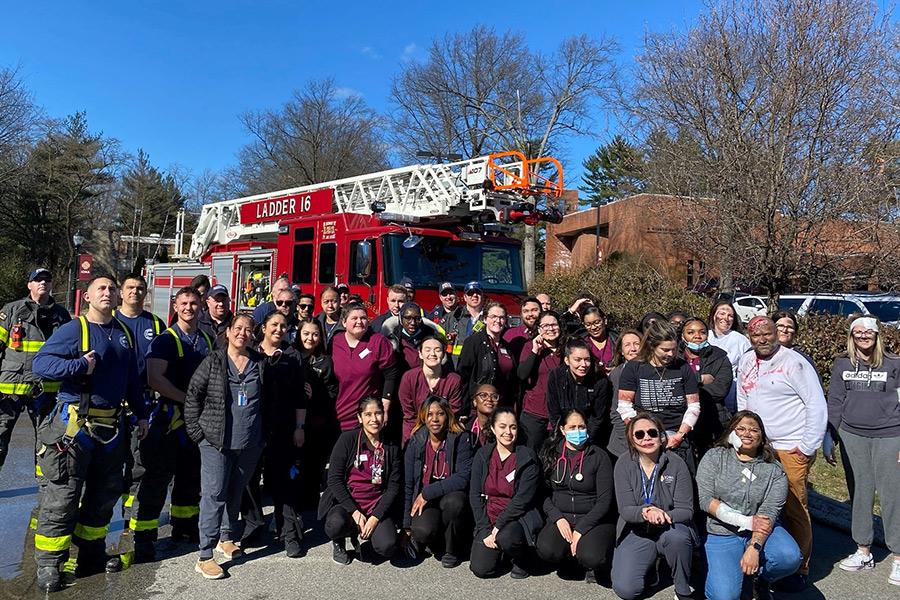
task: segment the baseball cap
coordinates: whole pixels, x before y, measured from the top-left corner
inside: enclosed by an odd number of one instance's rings
[[[214,297],[223,293],[225,296],[229,296],[229,292],[225,286],[221,284],[216,284],[210,288],[207,294],[208,297]]]
[[[469,281],[465,286],[464,292],[474,291],[483,292],[482,287],[480,282],[476,281]]]
[[[455,288],[453,284],[449,282],[444,282],[440,284],[439,289],[439,293],[442,294],[447,291],[455,291]]]
[[[350,290],[348,284],[344,283],[339,283],[335,288],[339,294],[342,293],[349,293]]]
[[[30,273],[29,277],[28,282],[32,282],[43,276],[48,279],[52,280],[52,274],[48,269],[44,268],[37,268]]]
[[[413,291],[415,290],[413,282],[410,277],[404,277],[399,281],[400,285],[409,290]]]

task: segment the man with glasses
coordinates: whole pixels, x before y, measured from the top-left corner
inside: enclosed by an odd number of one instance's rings
[[[444,328],[447,334],[448,347],[451,353],[454,366],[458,364],[464,341],[468,336],[484,329],[484,319],[483,310],[485,303],[485,296],[480,282],[473,281],[466,284],[464,291],[464,304],[458,307],[445,317]]]
[[[231,320],[232,316],[230,305],[230,297],[227,289],[223,284],[218,284],[209,289],[206,299],[207,310],[202,312],[199,317],[199,328],[214,340],[218,341],[219,335],[223,336]]]
[[[431,320],[442,325],[446,317],[455,310],[458,304],[458,299],[454,285],[449,282],[442,282],[439,287],[439,298],[440,302],[433,308],[429,315]]]
[[[750,410],[760,415],[771,443],[778,455],[788,479],[789,491],[783,514],[786,527],[796,541],[803,555],[803,560],[797,573],[779,582],[778,587],[784,591],[799,591],[806,587],[812,543],[812,531],[807,501],[807,486],[810,469],[817,450],[822,444],[827,423],[827,407],[823,391],[814,368],[799,354],[779,344],[776,324],[770,317],[758,316],[750,320],[747,328],[753,351],[744,353],[738,362],[737,375],[737,410]]]
[[[540,301],[535,297],[526,297],[520,304],[522,323],[518,326],[507,329],[502,338],[508,343],[513,356],[520,357],[526,344],[535,337],[536,333],[535,327],[539,316],[542,310]]]
[[[315,298],[312,294],[301,294],[298,296],[297,315],[300,321],[314,318]]]
[[[289,344],[293,344],[297,334],[298,327],[298,323],[296,307],[297,303],[296,295],[292,289],[278,291],[273,297],[273,302],[277,311],[284,315],[287,320],[287,328],[284,338]]]
[[[277,309],[274,301],[280,292],[292,290],[292,284],[287,274],[281,274],[272,285],[271,294],[272,301],[266,302],[256,307],[253,312],[253,319],[257,324],[262,323],[266,316]]]

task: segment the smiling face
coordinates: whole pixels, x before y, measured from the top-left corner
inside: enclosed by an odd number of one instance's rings
[[[376,437],[379,435],[384,425],[384,412],[383,407],[380,401],[370,401],[363,406],[361,413],[357,415],[363,430],[371,436]]]
[[[518,425],[515,416],[509,412],[503,412],[497,416],[491,427],[493,433],[497,440],[498,444],[510,449],[514,447],[517,436]]]
[[[458,301],[457,296],[455,290],[448,289],[440,294],[440,300],[445,311],[449,312],[454,309]]]
[[[432,369],[436,368],[442,364],[444,358],[445,352],[444,348],[440,341],[432,338],[422,342],[419,352],[419,355],[424,365]]]
[[[559,340],[561,333],[561,328],[558,319],[552,314],[545,314],[540,320],[538,324],[538,331],[542,338],[551,344]]]
[[[506,311],[503,307],[497,306],[492,306],[485,318],[486,330],[495,337],[500,335],[505,328],[507,318]]]
[[[316,323],[306,323],[302,324],[299,335],[303,349],[309,352],[315,351],[319,346],[321,342],[321,337],[320,328]]]
[[[287,319],[280,311],[267,320],[263,328],[263,333],[264,337],[269,344],[277,348],[281,343],[287,330]]]
[[[641,338],[637,335],[630,333],[625,333],[621,339],[622,355],[626,361],[634,360],[639,354],[640,350]]]
[[[570,371],[575,378],[579,380],[587,376],[591,367],[591,355],[589,350],[585,348],[574,348],[569,353],[564,360]]]
[[[448,426],[448,417],[446,412],[441,406],[439,402],[431,402],[427,409],[425,424],[428,429],[429,433],[436,437],[440,437],[445,433]]]
[[[188,325],[192,324],[196,319],[199,313],[199,304],[200,300],[198,295],[193,293],[182,293],[177,296],[174,301],[174,311],[178,318],[179,322]]]
[[[714,328],[718,334],[723,335],[730,331],[732,328],[734,323],[735,317],[733,309],[728,304],[723,304],[717,308],[713,316]]]
[[[231,348],[241,351],[245,350],[252,342],[254,325],[252,319],[244,315],[240,315],[235,317],[231,324],[226,330],[226,337]]]
[[[870,352],[875,346],[878,333],[861,325],[857,325],[852,329],[851,334],[854,343],[857,349],[865,353]]]
[[[488,416],[493,414],[497,406],[499,399],[499,395],[495,387],[489,384],[483,384],[476,389],[473,400],[473,405],[477,413],[484,416]]]
[[[743,417],[734,428],[734,431],[741,440],[742,444],[741,449],[747,453],[751,454],[755,454],[761,446],[762,436],[760,425],[757,421],[749,417]]]
[[[590,336],[595,339],[601,340],[606,334],[606,328],[607,322],[606,318],[595,313],[584,315],[583,324]]]
[[[528,302],[521,308],[521,316],[523,324],[529,329],[533,329],[537,319],[541,311],[540,304],[535,302]]]
[[[360,340],[365,333],[369,325],[368,315],[365,309],[359,308],[350,311],[346,316],[342,323],[347,333],[351,336]]]
[[[789,348],[793,346],[795,337],[797,332],[795,323],[790,317],[783,317],[776,321],[776,329],[778,342],[782,345]]]
[[[229,306],[229,299],[227,295],[222,293],[220,293],[213,296],[208,296],[206,301],[209,315],[220,322],[228,312]]]
[[[767,357],[772,355],[778,349],[779,345],[777,337],[777,332],[775,324],[770,320],[757,323],[749,332],[749,337],[751,344],[758,355],[762,357]]]

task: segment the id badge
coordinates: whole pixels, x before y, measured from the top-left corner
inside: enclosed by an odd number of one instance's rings
[[[382,482],[382,477],[383,467],[380,465],[373,465],[372,472],[371,483],[379,486]]]
[[[246,393],[243,390],[239,392],[238,396],[237,403],[239,407],[243,407],[247,406],[247,401],[248,401]]]

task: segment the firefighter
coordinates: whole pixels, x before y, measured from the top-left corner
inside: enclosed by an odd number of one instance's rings
[[[120,495],[127,440],[124,430],[123,399],[137,418],[138,438],[147,434],[148,424],[143,398],[143,387],[138,377],[132,339],[128,329],[112,315],[118,299],[118,290],[114,279],[104,274],[92,277],[84,296],[88,309],[87,314],[61,326],[39,350],[33,361],[33,372],[41,378],[60,380],[61,384],[56,404],[39,426],[38,438],[41,443],[38,458],[46,483],[41,495],[35,543],[38,588],[43,592],[58,591],[62,585],[60,567],[68,558],[72,542],[79,548],[75,576],[84,576],[105,570],[112,572],[121,569],[120,560],[107,558],[105,541],[113,509]]]
[[[444,317],[442,325],[447,335],[448,350],[452,355],[454,366],[458,364],[464,341],[467,337],[484,329],[484,314],[485,296],[480,282],[473,281],[466,284],[464,291],[464,304],[458,307]]]
[[[198,446],[188,438],[183,419],[184,398],[192,375],[202,361],[214,348],[213,338],[199,328],[200,296],[193,288],[185,287],[177,292],[174,300],[177,322],[154,340],[146,357],[149,386],[160,395],[150,411],[150,432],[141,443],[139,453],[144,471],[134,499],[129,525],[134,537],[134,562],[148,562],[155,559],[154,543],[157,539],[160,515],[164,505],[169,485],[174,476],[170,512],[173,541],[197,541],[200,491],[200,460]]]
[[[32,370],[32,359],[48,338],[62,325],[71,320],[67,311],[55,303],[51,295],[52,287],[52,275],[47,269],[39,268],[31,272],[27,284],[29,295],[22,299],[6,304],[0,311],[0,470],[3,466],[7,454],[12,431],[21,412],[27,410],[34,429],[36,443],[39,420],[52,408],[55,401],[55,394],[59,387],[58,382],[42,381]],[[35,473],[40,478],[40,470],[35,461]]]
[[[218,340],[220,336],[224,337],[224,333],[231,321],[233,315],[230,309],[230,296],[227,288],[221,284],[216,284],[210,288],[205,298],[206,310],[198,310],[199,326],[204,333],[214,340]],[[178,315],[176,310],[175,321],[177,322]]]
[[[141,382],[147,382],[145,357],[154,338],[162,333],[166,328],[165,322],[154,314],[144,309],[144,305],[147,293],[147,282],[141,274],[128,274],[121,281],[121,306],[114,312],[114,316],[128,328],[134,341],[138,372]],[[130,435],[129,451],[126,456],[126,462],[124,474],[122,515],[126,520],[130,518],[130,511],[140,478],[144,471],[139,455],[139,446],[136,436]],[[134,414],[129,414],[128,419],[128,431],[131,435],[135,422]],[[145,402],[148,406],[152,395],[152,390],[145,387]]]

